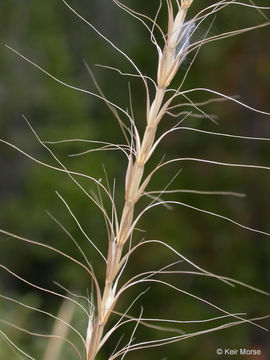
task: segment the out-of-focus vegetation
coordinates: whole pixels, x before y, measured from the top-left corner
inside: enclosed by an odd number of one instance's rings
[[[0,23],[1,43],[10,45],[60,79],[69,84],[92,91],[96,90],[83,61],[89,65],[107,98],[125,108],[129,108],[128,81],[131,87],[133,110],[140,129],[145,123],[145,100],[140,80],[124,77],[113,71],[94,66],[98,63],[116,67],[124,71],[133,71],[127,61],[70,12],[61,1],[22,0],[0,2]],[[77,138],[123,143],[124,139],[117,123],[102,101],[60,85],[2,46],[0,50],[0,137],[14,144],[35,158],[53,165],[58,165],[37,140],[22,116],[23,113],[43,141]],[[106,251],[106,233],[101,213],[65,174],[42,167],[6,145],[0,144],[0,228],[55,247],[80,260],[80,254],[65,232],[48,216],[48,212],[64,225],[85,251],[100,279],[104,276],[104,265],[80,231],[56,192],[62,196],[80,221],[85,231],[102,250]],[[241,229],[228,222],[184,208],[175,206],[172,210],[156,208],[145,216],[139,225],[146,233],[137,232],[137,241],[144,237],[164,240],[192,261],[211,272],[231,277],[269,291],[269,265],[270,245],[268,237]],[[202,48],[185,82],[185,88],[206,87],[231,95],[240,95],[243,102],[270,112],[270,28],[265,28],[229,39],[209,44]],[[270,172],[261,170],[221,167],[189,162],[171,165],[154,177],[151,189],[155,190],[164,187],[181,167],[181,172],[171,185],[172,189],[227,190],[247,193],[247,198],[240,198],[186,194],[173,195],[180,201],[227,216],[248,226],[270,232]],[[53,252],[1,235],[0,242],[0,263],[36,285],[65,293],[52,282],[57,281],[65,287],[86,297],[92,285],[88,276],[79,266]],[[156,77],[157,55],[142,24],[121,11],[110,0],[77,0],[71,4],[132,58],[145,74]],[[269,143],[225,138],[184,131],[173,133],[163,142],[149,165],[158,163],[166,153],[166,158],[189,156],[236,163],[269,165]],[[251,325],[242,325],[161,348],[129,354],[128,359],[197,359],[216,359],[216,347],[257,348],[270,355],[269,334]],[[215,280],[176,274],[173,283],[232,312],[247,312],[250,316],[265,315],[269,310],[269,298],[240,287],[232,288]],[[125,157],[119,152],[94,152],[78,157],[68,156],[94,147],[88,144],[75,143],[49,145],[67,167],[106,180],[105,169],[111,186],[115,180],[117,202],[120,206],[123,200],[124,175],[127,164]],[[184,124],[206,130],[270,138],[270,117],[256,114],[229,102],[205,106],[206,111],[218,115],[218,126],[205,119],[186,120]],[[219,315],[215,310],[184,295],[176,295],[167,289],[153,285],[134,308],[134,314],[139,315],[141,301],[144,305],[144,313],[151,317],[158,314],[183,320],[204,319]],[[0,293],[57,315],[62,300],[33,289],[1,269]],[[16,303],[0,298],[0,318],[34,332],[50,333],[54,321],[47,316],[24,309]],[[209,32],[214,34],[256,24],[265,21],[259,12],[234,6],[219,14]],[[125,279],[136,272],[160,267],[176,260],[162,248],[148,248],[133,254],[125,272]],[[41,359],[48,340],[31,336],[2,323],[0,328],[34,357]],[[159,1],[125,1],[128,5],[153,16]],[[10,360],[16,357],[4,340],[0,338],[0,359]],[[137,292],[145,290],[146,285],[127,294],[119,304],[119,308],[126,309]],[[73,317],[74,323],[82,332],[86,329],[86,320],[78,309]],[[118,342],[113,337],[99,358],[105,360]],[[156,331],[150,329],[139,329],[137,339],[150,339]],[[92,182],[79,180],[88,191],[98,193]],[[75,355],[67,345],[61,358],[73,359]],[[167,128],[177,120],[167,117],[160,126]],[[200,330],[200,325],[182,325],[185,331]],[[205,100],[207,95],[193,93],[192,100]],[[179,82],[190,64],[185,63],[178,76]],[[202,38],[210,24],[211,20],[200,29]],[[203,5],[194,0],[193,12]],[[191,268],[179,263],[179,270]],[[159,20],[165,24],[165,11]],[[75,343],[79,342],[75,335],[70,336]]]

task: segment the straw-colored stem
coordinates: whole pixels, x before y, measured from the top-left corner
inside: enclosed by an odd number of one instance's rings
[[[113,310],[116,302],[116,296],[117,276],[121,268],[121,263],[123,247],[132,233],[132,226],[134,219],[134,209],[136,204],[147,185],[147,181],[142,182],[144,174],[145,165],[151,156],[155,139],[158,124],[170,105],[170,101],[163,103],[164,98],[167,87],[173,78],[179,66],[178,60],[174,58],[174,52],[177,45],[178,35],[184,21],[187,9],[193,0],[182,0],[182,6],[174,21],[172,13],[169,14],[169,28],[168,37],[162,55],[159,60],[159,65],[157,77],[158,85],[154,99],[150,107],[147,112],[147,124],[144,133],[142,142],[136,153],[134,164],[131,157],[126,173],[125,203],[123,207],[119,229],[115,238],[111,241],[108,251],[107,260],[106,279],[101,302],[95,323],[94,322],[90,343],[87,350],[87,360],[94,360],[99,349],[100,342],[102,338],[105,325]]]
[[[156,120],[158,117],[165,92],[165,88],[158,88],[149,113],[148,122],[145,130],[141,147],[137,155],[136,160],[131,170],[129,183],[126,190],[125,199],[125,203],[123,208],[119,230],[116,240],[110,245],[107,258],[107,264],[106,280],[101,303],[101,310],[94,326],[89,347],[87,360],[94,360],[97,352],[99,343],[102,337],[104,327],[113,309],[113,303],[109,301],[109,297],[113,295],[113,285],[120,268],[120,263],[122,256],[123,247],[129,236],[133,220],[134,208],[136,203],[140,197],[140,192],[139,190],[144,172],[144,168],[147,161],[154,142],[157,127]]]

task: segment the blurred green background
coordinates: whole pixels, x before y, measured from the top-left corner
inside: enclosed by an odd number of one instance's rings
[[[140,80],[124,77],[111,70],[99,68],[95,64],[110,65],[128,73],[134,71],[129,63],[80,20],[59,0],[9,0],[0,2],[0,24],[1,44],[8,44],[66,83],[91,91],[96,90],[83,61],[88,63],[107,98],[125,109],[130,108],[128,88],[130,84],[134,114],[140,132],[145,125],[145,104],[144,89]],[[39,160],[54,165],[58,165],[37,140],[22,116],[24,114],[42,140],[50,141],[77,138],[123,143],[124,139],[117,122],[102,101],[85,94],[60,85],[1,45],[0,54],[0,136]],[[101,282],[104,277],[104,263],[90,246],[56,192],[64,198],[91,239],[106,253],[107,239],[102,214],[66,175],[41,166],[4,144],[0,144],[0,228],[33,240],[55,247],[82,261],[81,256],[71,240],[48,215],[46,211],[62,223],[79,243],[91,261]],[[145,233],[137,232],[133,241],[137,242],[143,238],[164,240],[193,262],[211,272],[234,278],[269,291],[270,269],[269,261],[270,245],[268,237],[244,230],[226,221],[176,205],[171,211],[158,206],[147,213],[138,225]],[[229,217],[247,226],[270,232],[270,172],[263,170],[223,167],[192,162],[174,164],[162,169],[147,189],[156,190],[164,188],[178,170],[183,169],[169,188],[242,192],[246,194],[245,198],[185,194],[181,193],[166,197]],[[205,87],[231,95],[240,95],[240,100],[256,108],[270,112],[270,27],[203,46],[187,77],[184,88]],[[80,295],[88,296],[92,285],[87,273],[74,263],[51,251],[27,244],[6,235],[0,235],[0,263],[15,273],[39,286],[65,294],[54,281]],[[269,157],[269,142],[232,139],[186,131],[179,131],[167,136],[148,165],[147,172],[166,155],[166,159],[189,156],[219,161],[270,166]],[[78,0],[69,2],[72,6],[133,59],[143,73],[156,78],[157,54],[143,25],[119,9],[111,0]],[[162,359],[209,360],[221,358],[216,355],[216,348],[246,348],[261,349],[262,356],[255,359],[266,359],[270,356],[269,333],[251,325],[242,325],[161,347],[127,354],[127,359]],[[188,275],[170,275],[171,282],[176,286],[197,296],[202,297],[231,312],[246,312],[250,318],[269,314],[269,298],[239,286],[233,288],[216,280]],[[105,170],[111,186],[116,183],[116,201],[120,210],[123,201],[123,192],[126,158],[119,152],[94,152],[78,157],[68,156],[94,147],[90,144],[74,142],[49,146],[70,170],[85,172],[106,182]],[[143,317],[166,317],[181,320],[200,320],[222,315],[216,310],[185,295],[151,283],[150,288],[136,303],[132,311],[133,316],[139,316],[143,304]],[[217,115],[218,126],[205,119],[188,119],[182,124],[205,130],[270,138],[270,118],[240,107],[232,102],[222,102],[202,107],[206,112]],[[17,279],[2,268],[0,274],[0,293],[56,315],[62,302],[60,298],[37,290]],[[53,319],[0,297],[0,319],[37,333],[51,333]],[[160,268],[179,259],[163,247],[150,245],[141,248],[132,256],[123,276],[123,282],[136,273]],[[255,10],[236,6],[232,6],[219,13],[210,29],[210,36],[267,21]],[[42,359],[48,339],[28,335],[1,322],[0,327],[15,343],[36,359]],[[123,332],[122,345],[126,344],[133,328],[127,327],[111,338],[99,355],[99,360],[108,359]],[[159,1],[128,0],[125,4],[152,17],[157,9]],[[149,287],[146,283],[125,293],[116,310],[124,311],[138,294]],[[136,341],[159,338],[163,334],[155,330],[138,326],[136,333]],[[211,323],[178,325],[185,332],[198,331],[223,324],[225,319]],[[72,324],[84,335],[87,325],[85,316],[78,308],[73,316]],[[17,357],[4,340],[0,338],[0,359],[10,360]],[[214,18],[209,18],[196,32],[196,39],[202,39]],[[74,351],[68,345],[63,348],[61,359],[76,359]],[[192,60],[192,55],[179,71],[174,86],[180,82]],[[195,1],[189,16],[214,1]],[[160,127],[163,132],[178,121],[167,115]],[[92,182],[78,179],[87,191],[97,193],[97,188]],[[203,101],[209,98],[208,94],[196,92],[190,96],[193,101]],[[193,270],[187,263],[181,263],[174,267],[178,270]],[[81,349],[79,337],[70,332],[69,338]],[[166,26],[166,11],[162,10],[159,20],[162,26]],[[259,323],[269,328],[269,319]],[[261,5],[268,5],[268,1],[257,1]],[[140,209],[147,204],[146,200],[139,204]]]

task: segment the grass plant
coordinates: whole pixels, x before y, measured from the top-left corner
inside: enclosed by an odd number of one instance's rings
[[[115,349],[107,359],[111,360],[127,358],[133,359],[133,353],[177,342],[180,349],[184,340],[241,325],[258,327],[263,331],[268,331],[261,323],[269,314],[251,316],[241,311],[231,311],[210,300],[184,290],[181,286],[181,281],[176,284],[171,278],[175,275],[180,279],[186,275],[213,279],[228,287],[241,286],[265,296],[270,295],[267,291],[233,278],[214,273],[186,258],[179,250],[174,248],[164,239],[152,239],[148,232],[142,235],[138,230],[142,220],[155,206],[170,209],[177,206],[217,218],[244,230],[262,236],[270,237],[267,231],[227,216],[221,212],[211,211],[178,199],[178,193],[213,196],[244,197],[243,193],[233,191],[172,188],[173,183],[179,172],[160,190],[151,189],[152,179],[172,163],[183,168],[188,163],[223,167],[269,171],[270,167],[266,165],[216,160],[199,157],[176,157],[154,163],[153,157],[159,153],[160,144],[176,132],[204,134],[208,136],[267,143],[270,138],[226,133],[184,125],[191,119],[201,119],[217,125],[217,117],[203,109],[208,104],[231,103],[243,109],[268,118],[270,114],[266,109],[258,109],[255,105],[246,103],[236,96],[231,96],[216,90],[199,86],[190,89],[185,87],[186,80],[203,47],[207,44],[252,31],[264,31],[270,24],[267,14],[270,8],[257,1],[245,0],[240,1],[230,0],[213,1],[203,7],[200,0],[179,0],[153,1],[154,12],[152,17],[131,8],[128,1],[111,0],[115,6],[137,20],[147,29],[149,41],[153,46],[153,67],[157,62],[156,77],[152,78],[136,65],[136,60],[131,58],[92,24],[90,14],[80,15],[74,2],[62,0],[62,5],[112,47],[134,70],[130,74],[112,66],[99,66],[128,77],[140,79],[144,93],[145,103],[145,118],[137,118],[133,109],[134,100],[130,86],[128,110],[115,103],[105,95],[92,70],[85,60],[84,64],[97,90],[92,91],[76,86],[61,79],[30,59],[24,53],[7,44],[7,48],[45,75],[65,87],[91,96],[104,103],[118,124],[125,143],[114,143],[110,141],[81,139],[42,140],[26,115],[22,116],[40,145],[50,156],[54,164],[42,160],[5,139],[0,141],[39,165],[64,174],[97,209],[103,216],[108,239],[93,241],[66,200],[60,193],[56,193],[89,245],[89,250],[83,249],[80,243],[53,215],[48,214],[61,228],[77,248],[81,256],[80,260],[53,246],[15,234],[10,230],[0,229],[0,235],[52,251],[78,265],[89,277],[89,283],[84,286],[91,290],[88,296],[76,295],[69,289],[64,289],[66,294],[43,288],[23,278],[4,265],[0,265],[3,271],[36,289],[61,298],[63,303],[57,316],[34,307],[33,311],[55,318],[55,324],[50,335],[29,332],[30,335],[49,338],[40,358],[44,360],[62,359],[61,351],[65,345],[73,349],[68,358],[89,360],[102,359],[103,349],[110,341]],[[155,318],[145,315],[142,307],[137,317],[132,314],[133,305],[143,302],[141,299],[147,288],[155,284],[175,291],[175,296],[183,294],[213,309],[216,313],[214,317],[188,321],[166,318],[166,310]],[[90,154],[95,151],[117,151],[124,155],[126,162],[123,192],[115,181],[110,186],[110,180],[96,178],[87,170],[83,172],[70,170],[56,153],[55,147],[61,144],[75,144],[89,144],[92,149],[73,154],[74,157]],[[246,10],[261,14],[262,23],[213,35],[213,27],[219,13],[232,6],[240,14]],[[124,276],[126,268],[142,247],[151,255],[159,247],[172,254],[174,262],[146,271],[141,269],[128,279]],[[2,337],[20,358],[35,358],[20,347],[1,330]],[[72,324],[77,306],[87,319],[87,328],[78,330]],[[162,334],[153,339],[137,340],[136,334],[142,326]],[[145,286],[145,290],[139,291],[130,304],[125,304],[125,293],[140,286]],[[98,274],[92,263],[91,257],[98,257],[105,275]],[[181,327],[183,323],[203,326],[199,330],[183,331]],[[81,341],[79,346],[68,339],[68,332],[75,332]],[[116,339],[122,328],[130,330],[129,338]],[[159,23],[159,13],[166,11],[167,25]],[[83,181],[90,181],[97,189],[96,193],[90,192]],[[20,331],[28,332],[12,322],[4,321],[3,323]],[[7,302],[16,302],[22,306],[27,307],[23,302],[1,295]],[[179,269],[179,262],[189,266],[188,270],[184,267]],[[210,326],[216,321],[220,321],[219,325]],[[201,100],[201,95],[209,97]],[[198,101],[193,100],[198,94]]]

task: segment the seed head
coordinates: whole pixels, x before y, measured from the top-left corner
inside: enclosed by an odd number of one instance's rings
[[[169,12],[167,41],[166,42],[162,53],[159,53],[159,60],[157,82],[160,87],[166,87],[170,84],[176,73],[180,65],[184,60],[188,52],[188,48],[190,44],[190,38],[195,27],[195,22],[190,20],[184,23],[188,8],[191,4],[193,0],[181,0],[181,6],[174,18],[172,10]]]
[[[175,49],[175,52],[174,57],[177,58],[178,56],[178,61],[180,61],[185,57],[186,57],[188,46],[189,48],[190,42],[190,38],[195,28],[195,24],[194,21],[190,20],[184,23],[179,31],[178,39],[178,43]]]
[[[194,0],[181,0],[181,7],[187,9],[190,7],[193,1]]]

